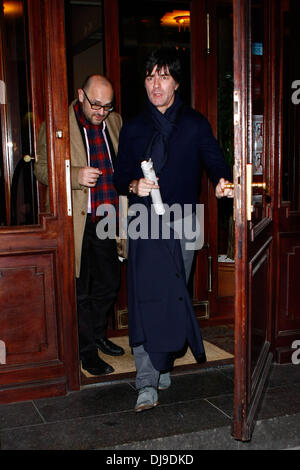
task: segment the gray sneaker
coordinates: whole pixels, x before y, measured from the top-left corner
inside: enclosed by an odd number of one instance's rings
[[[138,397],[135,408],[135,412],[139,412],[150,409],[158,405],[158,396],[157,391],[154,387],[150,386],[148,386],[139,390]]]
[[[165,372],[167,373],[161,373],[159,379],[158,386],[158,390],[161,391],[165,390],[169,388],[171,384],[171,379],[170,372]]]

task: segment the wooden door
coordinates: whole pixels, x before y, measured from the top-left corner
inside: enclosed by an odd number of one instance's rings
[[[5,208],[5,217],[1,218],[0,241],[0,339],[6,350],[6,361],[0,365],[0,402],[16,401],[66,393],[79,387],[76,309],[75,300],[72,207],[70,198],[68,110],[66,76],[63,2],[59,0],[0,1],[1,21],[0,77],[1,83],[1,138],[2,144],[1,167],[3,171],[1,207]],[[42,121],[46,121],[47,135],[50,209],[44,213],[46,195],[33,179],[31,188],[36,194],[30,201],[40,209],[37,218],[31,222],[19,218],[17,225],[11,225],[12,183],[18,163],[30,166],[35,156],[37,136]],[[21,178],[20,187],[25,191],[25,183]],[[29,120],[24,131],[22,124]],[[16,204],[17,211],[23,208]]]
[[[274,18],[275,3],[270,0],[234,0],[234,122],[235,144],[235,238],[236,262],[235,278],[236,286],[235,309],[235,367],[233,435],[238,440],[248,441],[251,437],[257,409],[272,360],[271,344],[272,334],[273,259],[274,241],[273,233],[274,179],[274,163],[276,143],[276,110],[274,105],[275,89],[275,58],[276,54],[274,33],[275,29]]]

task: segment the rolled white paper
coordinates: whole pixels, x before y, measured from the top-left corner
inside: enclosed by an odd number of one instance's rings
[[[152,204],[153,202],[154,209],[157,215],[162,215],[165,213],[165,209],[161,198],[160,190],[158,189],[152,189],[151,192]],[[157,178],[153,167],[153,163],[151,159],[147,160],[149,161],[144,161],[141,163],[141,167],[145,178],[147,178],[154,182],[156,185],[157,183]]]

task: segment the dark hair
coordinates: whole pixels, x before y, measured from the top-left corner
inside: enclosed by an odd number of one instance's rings
[[[179,84],[181,79],[181,65],[178,53],[176,48],[172,48],[162,47],[164,48],[157,49],[151,52],[146,61],[144,69],[144,76],[146,77],[150,75],[154,67],[157,66],[157,70],[160,71],[167,67],[172,78]]]

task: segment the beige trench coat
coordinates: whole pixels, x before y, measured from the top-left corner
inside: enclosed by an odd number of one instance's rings
[[[76,277],[79,277],[83,236],[86,220],[88,204],[88,188],[78,183],[78,173],[81,168],[87,166],[87,156],[82,136],[77,121],[73,107],[76,100],[69,106],[70,143],[71,163],[71,175],[72,193],[73,215],[74,238],[75,250],[75,267]],[[37,151],[34,173],[38,181],[48,186],[47,144],[46,143],[46,133],[45,122],[41,126],[38,138]],[[119,134],[122,124],[122,119],[120,115],[113,111],[106,119],[106,123],[113,147],[116,155],[118,150],[118,142]]]

